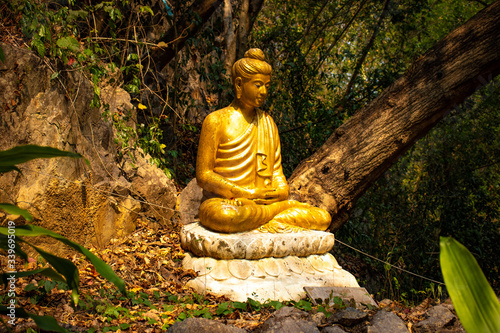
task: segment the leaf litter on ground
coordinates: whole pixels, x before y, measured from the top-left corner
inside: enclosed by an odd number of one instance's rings
[[[61,285],[44,280],[42,276],[19,278],[16,282],[16,297],[18,304],[24,307],[26,311],[40,315],[51,315],[64,327],[73,332],[116,332],[127,331],[150,332],[162,332],[177,321],[192,317],[202,317],[233,325],[250,331],[260,326],[278,308],[272,304],[252,306],[252,302],[243,303],[232,302],[225,297],[211,294],[199,295],[186,286],[186,282],[195,277],[196,272],[182,268],[183,250],[180,244],[180,225],[160,226],[145,219],[138,219],[136,231],[121,240],[115,239],[104,249],[98,250],[92,247],[90,250],[113,268],[116,272],[127,284],[127,295],[122,295],[115,286],[100,276],[92,265],[79,254],[73,254],[70,259],[78,268],[80,275],[80,304],[75,308],[71,303],[70,290]],[[395,301],[388,301],[384,306],[411,325],[424,319],[426,310],[436,302],[431,299],[427,299],[415,307],[409,307]],[[25,265],[19,261],[17,267],[19,271],[36,269],[46,267],[42,261],[31,258]],[[25,332],[29,329],[35,329],[34,323],[28,319],[17,318],[14,332]],[[2,291],[0,296],[4,301],[6,292]]]
[[[80,303],[75,309],[70,301],[70,290],[65,290],[64,286],[54,284],[37,275],[27,278],[19,278],[16,282],[16,300],[27,312],[53,316],[64,327],[73,332],[116,332],[124,330],[150,332],[161,332],[179,320],[189,317],[202,317],[229,322],[233,325],[248,329],[257,327],[271,312],[271,308],[258,312],[244,312],[240,309],[231,309],[228,314],[218,315],[217,311],[220,304],[230,303],[229,299],[211,294],[199,295],[184,285],[197,274],[192,270],[182,269],[182,260],[184,252],[180,244],[180,225],[160,226],[139,218],[136,231],[123,239],[113,240],[105,249],[99,250],[90,247],[90,250],[108,264],[127,284],[127,295],[123,295],[109,282],[100,276],[92,265],[79,254],[73,254],[70,259],[78,268],[80,276]],[[31,270],[46,267],[46,263],[32,258],[24,265],[18,258],[17,271]],[[24,332],[35,327],[34,323],[28,319],[16,318],[15,332]],[[0,292],[2,300],[6,299],[4,292]]]

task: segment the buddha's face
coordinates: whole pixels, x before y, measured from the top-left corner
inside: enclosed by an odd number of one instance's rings
[[[261,107],[265,101],[268,91],[270,84],[270,75],[260,74],[255,74],[248,80],[242,80],[236,83],[241,90],[241,94],[240,101],[250,106],[255,107]]]

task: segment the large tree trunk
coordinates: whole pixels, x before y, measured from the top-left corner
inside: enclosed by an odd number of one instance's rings
[[[476,90],[500,73],[500,1],[497,1],[476,15],[466,23],[449,34],[412,65],[404,75],[389,87],[377,98],[357,113],[346,123],[337,129],[322,147],[313,155],[298,166],[289,180],[293,199],[305,201],[327,209],[332,215],[332,223],[330,230],[334,231],[341,227],[347,220],[355,202],[377,178],[381,176],[400,156],[450,111]]]
[[[193,37],[201,28],[224,0],[198,0],[193,3],[189,9],[178,22],[178,26],[170,28],[163,37],[157,42],[162,42],[168,44],[164,47],[159,47],[153,50],[152,51],[151,56],[157,70],[160,71],[175,57],[176,53],[182,49],[187,39]]]

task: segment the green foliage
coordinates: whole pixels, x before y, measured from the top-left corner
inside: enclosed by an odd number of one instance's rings
[[[252,32],[253,43],[264,49],[273,67],[273,93],[269,96],[267,105],[279,128],[283,148],[282,155],[286,176],[290,175],[299,162],[311,155],[331,134],[339,126],[358,110],[376,97],[396,79],[402,75],[411,63],[442,37],[461,24],[482,8],[482,4],[459,1],[440,1],[433,4],[423,1],[390,2],[377,35],[362,64],[360,72],[353,80],[352,88],[346,96],[346,87],[353,77],[353,73],[381,14],[383,2],[347,1],[295,1],[269,0],[263,9]]]
[[[66,282],[73,291],[72,297],[76,306],[78,303],[78,293],[79,275],[78,270],[72,262],[66,259],[55,256],[31,244],[19,236],[31,237],[42,236],[48,236],[57,240],[72,248],[86,257],[93,265],[98,273],[116,286],[122,293],[126,293],[124,281],[116,275],[110,267],[86,248],[56,233],[41,227],[33,225],[25,225],[15,227],[16,240],[27,244],[34,248],[42,257],[54,267],[56,271],[64,277],[57,276],[53,270],[36,271],[32,271],[31,274],[43,274],[48,277],[57,278],[57,280]],[[0,234],[8,235],[8,228],[4,227],[0,227]],[[8,248],[2,247],[7,250]]]
[[[68,290],[68,285],[65,283],[63,278],[56,272],[49,268],[45,268],[43,269],[39,269],[37,273],[27,272],[19,272],[16,276],[16,278],[24,276],[28,276],[38,274],[45,276],[51,277],[52,280],[39,280],[36,285],[32,283],[28,284],[24,289],[28,293],[31,304],[39,304],[49,294],[54,290]],[[3,275],[4,279],[6,278],[6,275]],[[50,270],[53,273],[49,273]]]
[[[172,176],[172,168],[177,166],[178,154],[175,144],[166,144],[161,132],[173,125],[159,120],[168,118],[163,115],[163,110],[169,103],[161,96],[161,92],[153,91],[144,81],[145,77],[156,77],[156,73],[148,76],[149,67],[145,70],[142,58],[148,51],[145,41],[150,29],[157,25],[161,15],[163,3],[137,5],[128,1],[102,1],[85,4],[71,1],[65,4],[54,5],[49,2],[35,2],[24,0],[15,0],[8,5],[14,16],[22,14],[20,24],[25,37],[30,40],[30,46],[55,70],[50,78],[64,84],[65,77],[70,71],[79,70],[93,83],[94,95],[90,107],[101,107],[101,88],[106,85],[121,86],[134,97],[140,97],[144,109],[156,107],[156,97],[162,104],[160,113],[155,115],[156,109],[148,115],[142,110],[140,121],[143,125],[137,132],[120,119],[112,119],[118,134],[116,139],[122,148],[131,144],[130,138],[138,142],[140,147],[153,158],[151,162],[163,169],[167,175]],[[141,97],[145,92],[152,93],[152,97]],[[175,116],[175,110],[169,106],[170,113]],[[174,123],[174,131],[177,132],[177,125]],[[69,96],[75,92],[67,91]],[[181,100],[176,96],[177,103]],[[129,29],[123,29],[128,24]],[[173,91],[167,87],[166,91]]]
[[[297,302],[292,302],[293,306],[301,310],[307,311],[311,311],[312,309],[312,303],[306,300],[301,300]]]
[[[450,237],[442,237],[440,241],[440,259],[443,276],[448,290],[456,311],[462,324],[468,333],[478,332],[500,332],[500,303],[482,271],[470,251],[457,241]]]
[[[118,287],[121,292],[125,293],[125,282],[117,276],[111,268],[100,259],[84,247],[54,232],[34,225],[15,226],[9,222],[9,227],[0,227],[0,249],[4,250],[11,256],[17,255],[27,261],[27,256],[18,243],[24,243],[30,246],[40,254],[54,269],[48,268],[16,273],[12,266],[7,273],[1,273],[1,280],[6,287],[9,283],[9,279],[38,274],[51,278],[55,281],[46,281],[38,286],[44,286],[45,293],[53,289],[56,285],[56,281],[66,284],[72,291],[72,300],[77,307],[79,298],[79,273],[77,268],[70,260],[58,257],[24,240],[21,236],[48,236],[58,240],[79,252],[89,259],[99,273]],[[0,151],[0,173],[11,171],[19,171],[16,165],[38,158],[68,157],[81,158],[80,154],[63,151],[50,147],[30,145],[15,147],[5,151]],[[54,318],[47,316],[38,316],[27,313],[21,308],[16,308],[16,317],[31,317],[41,329],[59,332],[68,332],[58,325]],[[18,213],[32,221],[32,217],[28,212],[10,204],[1,204],[0,208],[12,214]],[[11,310],[4,306],[0,306],[0,313],[7,314]]]
[[[60,326],[54,318],[50,316],[41,316],[28,313],[22,308],[15,307],[16,318],[30,318],[34,320],[38,328],[50,332],[54,332],[69,333],[69,331],[64,328]],[[0,305],[0,314],[8,314],[9,310],[6,306]]]
[[[0,173],[2,173],[14,170],[20,171],[16,166],[18,164],[24,163],[33,159],[40,158],[67,157],[78,158],[83,157],[77,153],[68,152],[59,150],[55,148],[33,145],[24,145],[22,146],[17,146],[11,149],[4,151],[0,151]]]
[[[0,203],[0,210],[2,210],[8,213],[9,214],[17,215],[21,215],[22,217],[28,221],[32,221],[33,219],[32,215],[26,210],[20,208],[15,205],[10,204],[6,203]]]
[[[5,55],[2,47],[0,45],[0,61],[5,62]]]

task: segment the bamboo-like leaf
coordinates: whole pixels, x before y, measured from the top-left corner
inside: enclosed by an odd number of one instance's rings
[[[63,151],[55,148],[43,146],[31,145],[24,145],[22,146],[17,146],[11,149],[4,151],[0,151],[0,167],[5,166],[13,166],[19,164],[38,158],[68,157],[76,158],[80,158],[83,156],[81,154]],[[89,162],[86,160],[87,164]]]
[[[15,309],[16,318],[32,318],[40,329],[50,332],[70,333],[69,331],[60,326],[54,318],[50,316],[39,316],[26,312],[23,308],[17,307]],[[0,305],[0,314],[6,315],[10,313],[10,309],[3,305]]]
[[[0,173],[4,173],[12,171],[19,171],[17,172],[22,173],[20,169],[15,166],[11,165],[9,166],[0,166]]]
[[[109,265],[108,265],[87,249],[79,244],[69,240],[66,238],[56,233],[41,227],[33,225],[27,225],[23,226],[16,227],[16,235],[23,236],[39,236],[43,235],[52,237],[71,247],[80,253],[86,256],[96,269],[98,273],[116,286],[122,293],[126,294],[125,282],[120,278],[116,274]],[[2,228],[0,226],[0,234]]]
[[[5,62],[5,55],[3,50],[1,46],[0,47],[0,61]]]
[[[445,283],[459,318],[463,326],[468,333],[496,333],[500,332],[500,304],[492,288],[489,284],[484,274],[481,270],[476,260],[468,250],[462,244],[450,237],[441,237],[440,244],[441,251],[440,255],[441,267]]]
[[[32,221],[33,220],[33,216],[26,210],[18,207],[14,205],[6,203],[0,203],[0,210],[4,210],[6,212],[10,214],[23,216],[24,219],[28,221]]]
[[[54,280],[66,283],[66,280],[58,273],[52,269],[50,268],[43,268],[41,269],[27,271],[11,273],[4,273],[0,274],[0,279],[4,282],[2,283],[7,284],[7,278],[11,276],[13,276],[17,279],[21,277],[32,276],[30,275],[40,274],[44,276],[48,277]]]
[[[11,246],[9,246],[7,228],[3,227],[0,227],[0,248],[3,249],[8,252],[8,251],[12,249]],[[26,253],[22,250],[17,241],[13,244],[15,244],[14,251],[15,254],[19,256],[24,260],[28,260],[28,257]]]
[[[75,305],[77,307],[79,298],[78,296],[79,288],[79,275],[78,268],[70,260],[63,258],[58,257],[52,254],[47,252],[42,249],[30,244],[41,256],[61,274],[63,275],[69,288],[72,289],[72,298]]]

